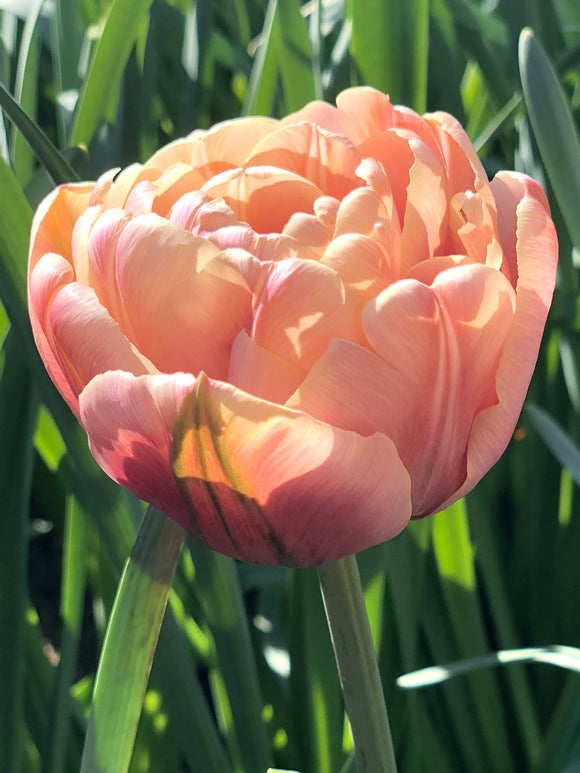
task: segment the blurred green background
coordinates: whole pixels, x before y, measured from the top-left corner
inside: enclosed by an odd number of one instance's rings
[[[116,487],[95,467],[81,430],[50,384],[32,343],[26,309],[26,259],[32,211],[44,195],[70,173],[91,180],[108,168],[145,160],[161,145],[196,128],[243,114],[283,115],[318,97],[331,100],[347,85],[371,84],[419,111],[446,109],[463,122],[490,175],[503,168],[527,172],[547,189],[561,245],[558,286],[527,405],[507,453],[471,495],[445,513],[410,526],[401,536],[360,556],[360,566],[401,773],[573,773],[580,770],[580,676],[570,669],[530,663],[476,671],[418,691],[403,691],[395,678],[423,666],[460,661],[497,650],[557,645],[580,646],[580,472],[578,267],[580,244],[580,149],[577,132],[580,91],[580,3],[576,0],[220,0],[55,0],[44,2],[0,2],[0,81],[69,162],[61,164],[29,125],[29,135],[43,165],[12,121],[27,129],[5,92],[0,123],[0,365],[0,770],[4,773],[67,773],[79,770],[94,677],[118,580],[144,511],[143,505]],[[187,542],[178,568],[155,658],[130,770],[137,772],[261,773],[270,765],[311,773],[352,771],[351,745],[315,573],[238,564]],[[532,27],[519,47],[520,31]]]

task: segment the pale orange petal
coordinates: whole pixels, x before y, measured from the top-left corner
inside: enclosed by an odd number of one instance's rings
[[[295,391],[306,375],[306,371],[259,345],[249,336],[245,330],[241,330],[234,342],[231,351],[228,378],[229,383],[255,396],[268,401],[283,404]]]
[[[325,351],[333,338],[356,338],[360,337],[357,309],[354,299],[348,295],[340,278],[335,271],[313,261],[286,260],[264,267],[262,282],[256,294],[252,338],[259,344],[301,368],[308,369]]]
[[[202,189],[214,197],[223,199],[233,211],[238,221],[246,222],[258,233],[281,232],[294,212],[312,213],[315,200],[323,193],[312,183],[295,174],[270,167],[250,167],[245,169],[234,169],[212,178]]]
[[[90,183],[78,183],[60,186],[47,196],[39,206],[34,217],[31,230],[29,256],[29,275],[43,255],[50,253],[56,253],[71,261],[71,245],[73,229],[76,222],[89,205],[90,196],[94,186]]]
[[[329,133],[312,123],[300,122],[280,129],[270,134],[255,147],[245,162],[245,166],[271,166],[290,171],[312,182],[325,194],[341,199],[358,184],[356,170],[361,160],[360,155],[345,138]]]
[[[515,220],[517,224],[515,250],[517,261],[516,309],[513,321],[507,336],[497,371],[496,386],[498,404],[484,410],[475,419],[468,449],[467,478],[464,485],[447,501],[454,501],[472,488],[503,452],[510,439],[522,406],[536,360],[555,282],[558,247],[554,225],[550,218],[545,195],[534,181],[525,176],[512,173],[501,173],[501,183],[493,190],[497,197],[501,186],[502,206],[498,207],[498,225],[504,249],[508,249],[509,229]]]

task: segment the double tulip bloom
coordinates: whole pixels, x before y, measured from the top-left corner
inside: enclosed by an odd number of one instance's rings
[[[94,458],[112,478],[180,523],[197,539],[226,554],[249,561],[287,565],[315,565],[347,555],[395,536],[410,521],[440,510],[470,491],[505,449],[517,420],[535,363],[555,280],[557,242],[545,195],[533,179],[502,171],[490,183],[461,125],[444,112],[419,116],[371,88],[343,91],[335,107],[317,101],[281,121],[256,117],[230,121],[167,145],[144,164],[104,174],[96,183],[62,185],[43,202],[34,219],[29,259],[29,305],[35,340],[51,377],[86,431]]]

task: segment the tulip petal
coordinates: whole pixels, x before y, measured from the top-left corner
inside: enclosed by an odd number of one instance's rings
[[[558,251],[557,237],[545,196],[535,181],[523,175],[503,172],[493,191],[503,204],[498,209],[498,227],[503,246],[509,242],[509,227],[517,222],[515,249],[517,260],[517,298],[514,318],[505,342],[497,371],[496,384],[498,403],[483,411],[475,418],[468,451],[467,478],[463,486],[444,505],[450,504],[472,488],[504,451],[514,430],[535,364],[554,286]]]
[[[303,122],[283,127],[270,134],[255,147],[245,162],[245,166],[266,166],[277,167],[294,173],[314,183],[325,194],[341,199],[358,184],[356,170],[361,160],[360,155],[346,139],[338,135],[331,134],[312,123]]]
[[[76,390],[72,389],[58,360],[58,353],[54,343],[49,317],[50,307],[54,298],[59,291],[70,282],[74,280],[74,273],[71,264],[62,256],[49,253],[42,256],[33,268],[29,267],[28,292],[28,306],[32,329],[36,345],[46,368],[53,382],[74,413],[78,413],[78,403]]]
[[[73,393],[78,396],[90,380],[100,373],[110,370],[122,370],[138,375],[156,372],[155,368],[135,347],[123,334],[119,326],[99,302],[93,290],[76,282],[71,282],[63,287],[56,295],[50,307],[49,314],[50,325],[59,364]]]
[[[189,374],[158,375],[136,377],[128,372],[110,371],[94,377],[80,395],[80,420],[88,436],[91,452],[102,469],[112,478],[138,497],[152,504],[192,532],[192,526],[175,481],[170,464],[173,429],[185,398],[195,385],[195,378]]]
[[[154,215],[148,215],[133,219],[125,228],[116,245],[115,276],[121,314],[118,320],[124,332],[143,354],[165,373],[184,371],[195,373],[203,370],[223,379],[227,376],[229,352],[234,339],[240,329],[251,324],[251,296],[244,271],[244,264],[252,262],[252,257],[222,253],[209,241],[193,235]]]
[[[360,338],[355,301],[347,292],[338,274],[333,270],[313,261],[285,260],[264,267],[262,282],[257,293],[252,331],[252,338],[259,344],[299,367],[307,369],[324,353],[333,338]]]
[[[298,175],[271,167],[251,167],[244,169],[234,169],[223,173],[211,179],[202,189],[212,196],[222,198],[232,209],[238,221],[246,222],[258,233],[281,232],[291,216],[296,212],[312,213],[315,200],[323,194],[318,187]]]
[[[374,239],[358,234],[346,234],[333,240],[325,251],[321,263],[335,270],[341,278],[344,284],[352,287],[363,294],[367,300],[385,288],[394,278],[393,274],[391,257]]]
[[[75,223],[89,205],[90,196],[94,186],[92,183],[77,183],[59,186],[42,201],[35,214],[32,225],[30,241],[29,260],[29,275],[43,255],[50,253],[55,253],[63,256],[68,260],[70,255],[72,234]]]
[[[184,404],[176,428],[173,454],[175,475],[198,532],[208,545],[226,554],[243,560],[294,566],[316,565],[352,553],[396,535],[406,524],[410,515],[409,479],[390,440],[378,433],[366,438],[315,421],[307,416],[252,397],[226,384],[212,381],[202,375]]]
[[[306,375],[306,371],[259,345],[249,336],[245,330],[241,330],[234,342],[231,351],[228,378],[229,383],[255,396],[268,401],[283,404],[295,391]]]

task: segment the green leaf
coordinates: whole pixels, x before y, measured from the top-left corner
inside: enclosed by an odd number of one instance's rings
[[[150,506],[144,519],[121,580],[109,622],[98,669],[80,773],[125,773],[128,769],[154,652],[174,574],[185,536],[184,529]]]
[[[519,65],[525,101],[542,159],[568,231],[576,249],[580,249],[580,220],[577,209],[577,203],[580,199],[580,144],[577,129],[566,99],[553,66],[531,30],[525,29],[520,36],[519,47]]]
[[[117,94],[122,74],[139,33],[144,19],[148,12],[153,0],[114,0],[111,7],[101,36],[97,44],[86,80],[85,80],[74,117],[70,144],[84,144],[89,145],[100,124],[104,119],[111,104],[112,97]]]
[[[580,649],[572,647],[554,645],[545,647],[527,648],[500,651],[440,666],[433,666],[403,675],[397,679],[397,685],[404,689],[416,689],[441,683],[455,677],[483,669],[516,663],[541,663],[554,666],[580,674]]]
[[[242,767],[247,770],[265,770],[272,762],[266,729],[262,718],[263,702],[261,697],[255,660],[253,654],[248,625],[235,562],[231,559],[192,542],[190,546],[195,566],[195,588],[215,642],[219,670],[227,692],[228,700],[235,722],[225,735],[234,739]]]
[[[577,485],[580,485],[580,450],[569,438],[557,422],[545,411],[537,406],[529,404],[525,408],[534,426],[547,446],[562,466],[570,471]]]
[[[274,42],[275,36],[273,32],[278,11],[277,0],[269,0],[262,31],[255,54],[254,64],[252,68],[247,95],[242,110],[242,115],[269,115],[273,112],[274,96],[277,82],[278,72],[277,56]]]
[[[316,98],[316,90],[313,72],[312,57],[312,52],[305,20],[301,15],[299,5],[293,0],[278,0],[278,10],[274,27],[275,43],[279,68],[284,94],[285,112],[293,112]]]
[[[355,83],[374,87],[390,94],[392,102],[406,104],[423,113],[426,107],[429,40],[429,2],[424,0],[347,0],[347,16],[352,24],[351,50],[355,72]]]
[[[40,161],[57,184],[78,180],[78,176],[74,170],[63,157],[51,141],[37,125],[28,117],[1,82],[0,85],[0,105],[26,139]]]
[[[0,426],[2,430],[2,441],[0,445],[0,490],[2,494],[2,516],[0,520],[0,686],[0,746],[3,772],[18,773],[22,760],[20,740],[23,729],[23,713],[25,657],[24,649],[28,539],[28,511],[34,452],[32,441],[36,418],[37,402],[32,390],[29,373],[23,362],[15,335],[10,333],[5,348],[6,359],[0,387]]]

